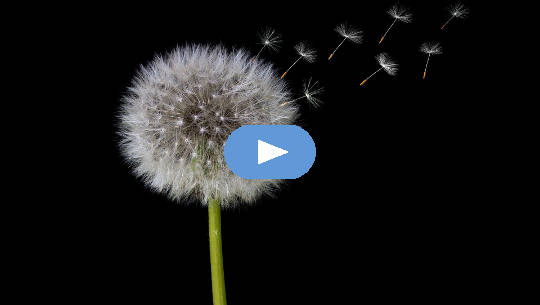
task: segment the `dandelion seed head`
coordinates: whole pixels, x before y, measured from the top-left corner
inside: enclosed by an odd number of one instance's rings
[[[270,49],[275,50],[279,49],[279,45],[281,42],[281,36],[274,30],[270,28],[265,29],[259,33],[260,43],[261,44],[269,48]]]
[[[439,43],[433,42],[425,42],[427,43],[423,43],[420,48],[420,51],[427,54],[442,54],[442,48]]]
[[[379,64],[387,73],[391,75],[395,75],[397,73],[398,69],[398,64],[393,61],[386,53],[382,53],[378,55],[377,54],[376,59]]]
[[[354,43],[361,43],[362,41],[362,31],[355,28],[351,26],[347,26],[346,24],[339,24],[335,29],[336,32],[343,37],[349,40]]]
[[[388,10],[388,14],[390,15],[397,20],[402,21],[400,22],[408,23],[412,21],[412,15],[408,10],[408,9],[397,4],[395,4]]]
[[[296,106],[279,106],[283,101],[290,99],[288,90],[270,65],[260,62],[252,62],[250,57],[243,51],[230,52],[221,46],[192,45],[178,48],[164,56],[156,57],[150,64],[141,68],[123,100],[119,116],[120,149],[122,154],[131,167],[134,174],[142,179],[145,184],[155,191],[163,193],[175,201],[192,198],[206,205],[209,198],[220,198],[224,207],[240,202],[253,202],[261,195],[270,192],[279,186],[280,180],[247,180],[237,176],[230,171],[223,159],[224,144],[231,132],[243,125],[263,124],[268,125],[293,123],[296,116]]]
[[[301,42],[294,46],[296,47],[295,48],[296,52],[306,61],[311,63],[315,61],[316,57],[316,51],[312,49],[305,42]]]
[[[469,11],[464,5],[460,3],[456,3],[448,8],[450,14],[456,18],[464,18],[468,15]]]

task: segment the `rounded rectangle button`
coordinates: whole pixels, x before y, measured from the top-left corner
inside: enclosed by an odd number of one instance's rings
[[[298,126],[294,125],[244,125],[232,132],[225,144],[224,151],[225,160],[229,168],[237,175],[246,179],[295,179],[308,172],[315,160],[316,150],[313,140],[307,132]]]

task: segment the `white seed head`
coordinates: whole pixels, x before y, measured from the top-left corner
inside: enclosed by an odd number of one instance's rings
[[[388,14],[390,15],[397,20],[402,21],[400,22],[408,23],[412,21],[412,15],[408,10],[408,9],[397,4],[395,4],[388,10]]]
[[[427,43],[423,43],[420,48],[420,51],[427,54],[442,54],[442,48],[439,43],[433,42],[425,42]]]
[[[456,18],[464,18],[468,15],[469,11],[464,5],[460,3],[456,3],[456,4],[450,6],[448,9],[451,15],[455,17]]]
[[[362,41],[362,31],[355,28],[351,26],[347,26],[346,24],[339,24],[335,29],[336,32],[343,37],[349,40],[354,43],[361,43]]]
[[[395,75],[397,73],[398,69],[398,64],[393,61],[386,53],[382,53],[378,55],[377,54],[376,59],[381,67],[389,74],[391,75]]]
[[[281,38],[279,34],[274,30],[270,28],[265,29],[259,33],[260,43],[261,44],[269,48],[270,49],[275,50],[279,49],[279,45],[281,42]]]
[[[316,51],[312,49],[304,42],[300,42],[294,47],[298,54],[305,60],[310,63],[314,62],[316,58]]]
[[[317,85],[318,81],[315,81],[312,85],[312,80],[311,78],[306,82],[304,82],[303,86],[304,92],[304,96],[310,104],[316,108],[320,106],[322,102],[317,96],[325,90],[321,87],[317,87]]]
[[[142,67],[123,101],[119,121],[120,146],[122,154],[132,167],[134,174],[143,179],[146,185],[156,191],[165,193],[171,198],[178,201],[187,197],[199,200],[205,206],[210,198],[219,198],[224,206],[230,206],[236,202],[253,202],[262,194],[267,193],[279,186],[280,180],[245,180],[231,172],[224,161],[223,151],[224,143],[232,131],[243,125],[260,124],[292,124],[295,118],[297,109],[292,105],[279,106],[285,100],[289,100],[289,93],[270,65],[254,61],[242,50],[232,53],[219,46],[214,47],[194,45],[176,49],[163,57],[156,57],[147,67]]]

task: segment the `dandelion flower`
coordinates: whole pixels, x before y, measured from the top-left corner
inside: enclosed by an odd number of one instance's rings
[[[134,174],[140,177],[153,190],[167,194],[172,199],[178,201],[187,197],[194,198],[205,204],[212,198],[219,198],[224,206],[234,202],[252,202],[262,194],[269,192],[279,182],[272,180],[248,180],[238,177],[228,169],[223,156],[223,146],[230,133],[242,125],[253,124],[290,124],[295,117],[295,107],[279,107],[283,100],[287,100],[289,95],[283,83],[275,77],[271,66],[260,63],[250,64],[245,52],[228,53],[224,48],[195,45],[177,49],[163,57],[158,57],[146,67],[142,68],[123,100],[121,115],[121,148],[123,154],[132,167]]]
[[[224,161],[223,151],[224,143],[232,131],[243,125],[256,124],[292,124],[296,115],[296,108],[292,105],[281,106],[284,100],[289,100],[289,93],[270,65],[256,62],[252,64],[244,51],[232,53],[221,47],[192,45],[177,49],[162,57],[157,57],[147,66],[141,69],[123,100],[120,117],[121,152],[132,168],[135,175],[142,178],[147,186],[177,201],[189,197],[197,199],[204,205],[208,205],[211,267],[214,305],[226,304],[221,241],[221,206],[232,206],[235,201],[252,202],[262,194],[269,192],[279,184],[279,180],[247,180],[233,174]]]

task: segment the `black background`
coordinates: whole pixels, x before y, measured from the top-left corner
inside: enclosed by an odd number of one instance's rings
[[[475,170],[471,169],[472,149],[479,137],[471,132],[471,117],[476,115],[473,55],[475,8],[466,3],[472,14],[465,20],[453,20],[443,32],[439,27],[448,19],[447,1],[402,1],[413,12],[413,23],[396,23],[380,46],[378,40],[393,20],[385,13],[394,1],[297,3],[285,2],[166,4],[131,5],[120,10],[78,6],[71,20],[84,25],[77,32],[82,39],[65,52],[79,57],[78,66],[90,76],[81,86],[90,101],[84,109],[90,118],[79,124],[85,125],[91,144],[76,139],[72,151],[90,153],[82,159],[89,165],[77,173],[85,178],[57,199],[66,202],[60,214],[48,224],[57,230],[46,233],[42,248],[52,251],[60,263],[42,263],[66,280],[52,293],[70,290],[76,300],[134,301],[148,298],[156,303],[211,304],[207,210],[198,203],[173,203],[164,196],[150,191],[131,172],[118,151],[117,116],[121,99],[139,67],[185,43],[222,44],[231,49],[243,48],[255,54],[259,50],[257,32],[268,25],[281,33],[283,40],[279,52],[262,52],[261,59],[273,62],[278,77],[296,58],[293,45],[305,40],[319,52],[316,63],[299,62],[284,79],[293,92],[300,93],[302,81],[311,77],[325,88],[319,110],[303,105],[298,124],[310,133],[317,146],[317,158],[311,170],[301,178],[287,182],[274,198],[262,197],[256,204],[222,211],[223,247],[228,304],[358,303],[367,300],[432,300],[457,298],[474,289],[479,259],[475,252],[482,242],[482,231],[476,224],[482,209],[472,203],[468,192],[475,188]],[[326,58],[342,39],[333,29],[344,21],[365,31],[363,44],[344,43],[330,62]],[[359,83],[378,68],[374,56],[385,51],[400,64],[396,77],[380,72],[360,88]],[[422,79],[426,56],[418,48],[425,41],[440,41],[444,54],[431,57],[426,80]]]

